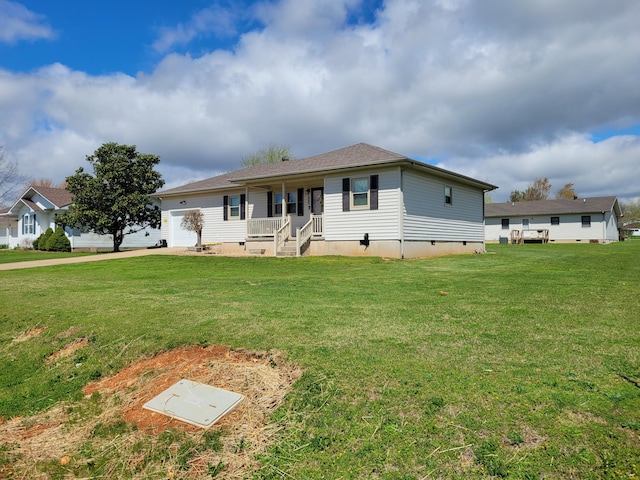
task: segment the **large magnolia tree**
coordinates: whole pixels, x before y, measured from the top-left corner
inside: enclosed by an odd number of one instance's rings
[[[154,168],[159,162],[159,156],[139,153],[134,146],[112,143],[104,144],[86,159],[93,166],[94,174],[86,173],[82,167],[77,170],[75,174],[66,178],[67,189],[74,197],[74,202],[66,213],[58,218],[59,222],[73,227],[103,235],[111,235],[113,240],[113,252],[119,251],[125,235],[134,233],[149,227],[157,229],[160,225],[160,209],[152,204],[151,195],[164,185],[164,181]]]

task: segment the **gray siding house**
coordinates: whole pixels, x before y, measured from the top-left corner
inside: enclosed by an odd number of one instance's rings
[[[541,241],[554,242],[571,242],[604,243],[619,240],[618,222],[623,213],[615,196],[602,197],[515,202],[491,203],[485,205],[485,233],[487,242]]]
[[[190,247],[196,244],[196,234],[180,227],[185,213],[196,209],[202,213],[204,218],[202,241],[205,247],[222,254],[303,255],[367,255],[400,258],[412,258],[453,253],[471,253],[484,248],[484,192],[498,188],[493,185],[423,163],[371,145],[362,143],[308,158],[246,168],[157,193],[161,201],[162,217],[162,236],[170,247]]]

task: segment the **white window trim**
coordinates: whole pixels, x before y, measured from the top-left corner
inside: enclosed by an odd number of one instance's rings
[[[453,187],[451,186],[445,185],[444,188],[444,205],[447,206],[452,206],[453,204]],[[448,195],[446,194],[449,193]]]
[[[353,210],[369,210],[370,208],[371,186],[370,177],[359,177],[351,179],[350,198],[350,208]],[[357,181],[367,181],[367,188],[366,192],[356,192],[354,187]],[[362,195],[366,193],[366,204],[355,205],[355,195]]]
[[[35,221],[32,213],[25,213],[22,218],[23,223],[23,227],[22,230],[24,235],[35,235]]]
[[[297,214],[297,204],[298,206],[297,190],[292,190],[294,191],[289,191],[284,194],[285,204],[286,204],[285,211],[287,215],[293,214]],[[273,202],[274,208],[274,215],[278,216],[282,215],[283,201],[283,196],[281,192],[276,192],[278,193],[274,193],[274,198]],[[289,201],[291,197],[289,196],[293,196],[293,201]]]
[[[228,209],[227,213],[227,217],[229,221],[233,221],[240,220],[241,216],[241,195],[233,196],[230,195],[228,199],[228,203],[227,207]],[[238,205],[232,205],[233,199],[237,199]],[[233,209],[237,209],[237,215],[232,215]]]

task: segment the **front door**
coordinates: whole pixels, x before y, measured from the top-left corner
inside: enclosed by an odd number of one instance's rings
[[[323,194],[324,188],[312,188],[311,191],[312,215],[321,215],[323,212]]]

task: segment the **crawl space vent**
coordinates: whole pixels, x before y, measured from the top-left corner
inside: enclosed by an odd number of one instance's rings
[[[143,405],[143,408],[180,420],[199,427],[208,428],[224,416],[234,410],[245,398],[240,394],[185,379],[184,378]]]

